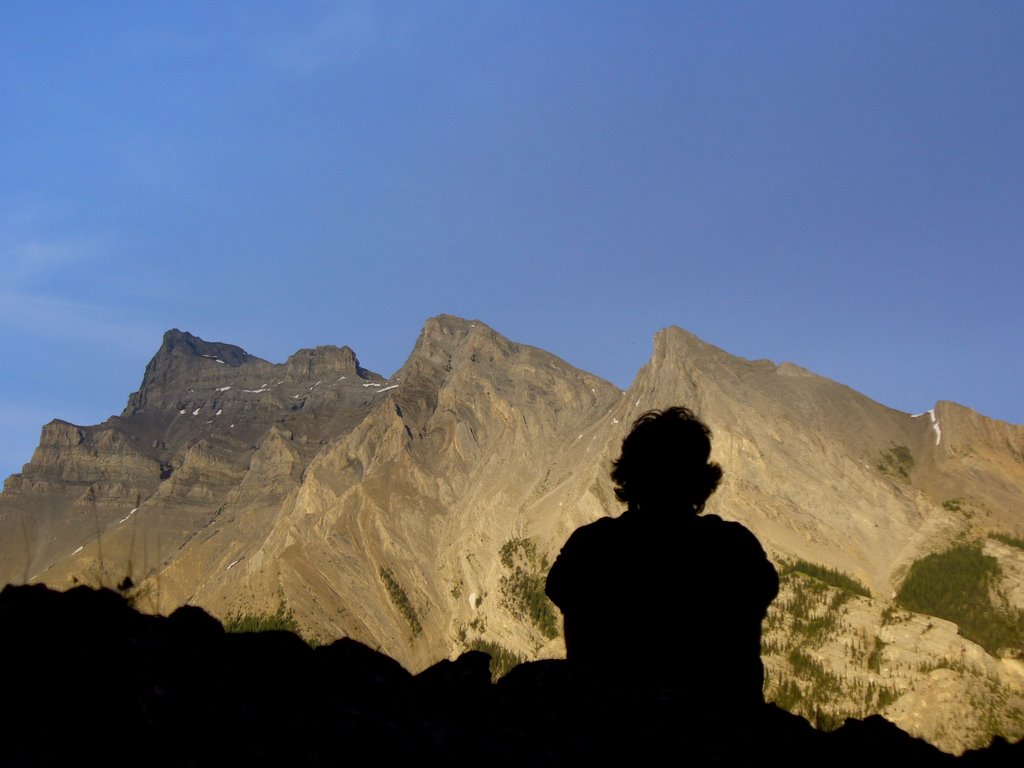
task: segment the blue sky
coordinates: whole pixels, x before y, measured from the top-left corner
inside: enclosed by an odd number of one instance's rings
[[[1024,5],[1018,3],[420,2],[266,2],[23,2],[0,3],[0,474],[7,476],[29,459],[43,424],[53,418],[91,425],[120,412],[168,327],[231,343],[278,363],[300,347],[331,343],[353,346],[365,366],[387,375],[402,365],[426,317],[445,312],[480,319],[514,340],[542,347],[625,388],[649,355],[654,331],[674,323],[741,357],[793,361],[901,410],[919,412],[946,398],[1004,420],[1024,424],[1024,361]]]

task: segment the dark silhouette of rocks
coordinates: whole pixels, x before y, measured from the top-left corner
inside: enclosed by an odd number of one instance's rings
[[[166,618],[139,613],[115,592],[80,587],[61,593],[39,586],[7,586],[0,595],[0,653],[4,659],[0,764],[15,766],[66,765],[83,762],[169,766],[267,764],[333,766],[369,758],[383,764],[439,759],[480,764],[552,765],[668,756],[678,764],[771,765],[863,765],[872,760],[911,761],[915,765],[1019,765],[1024,749],[997,739],[990,748],[955,758],[911,737],[877,716],[853,722],[831,733],[817,732],[803,720],[767,704],[738,718],[729,710],[713,713],[724,725],[709,736],[670,695],[638,705],[596,694],[609,684],[567,661],[542,661],[522,665],[492,684],[483,654],[472,652],[412,676],[392,659],[346,638],[314,649],[289,632],[231,634],[201,609],[185,606]]]

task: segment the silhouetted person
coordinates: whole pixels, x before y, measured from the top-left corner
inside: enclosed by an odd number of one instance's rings
[[[718,485],[723,471],[709,460],[711,431],[685,407],[645,413],[634,424],[611,474],[617,498],[628,506],[618,518],[602,518],[573,532],[548,575],[546,593],[563,612],[568,661],[619,691],[678,700],[686,710],[709,718],[743,716],[763,704],[763,667],[760,657],[761,623],[778,591],[778,575],[754,535],[742,525],[701,513],[707,499]]]

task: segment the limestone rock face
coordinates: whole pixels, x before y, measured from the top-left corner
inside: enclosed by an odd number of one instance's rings
[[[44,426],[39,447],[21,474],[7,478],[0,500],[0,579],[16,583],[123,585],[138,608],[165,613],[182,604],[197,604],[219,616],[276,611],[283,603],[312,639],[350,637],[387,653],[415,672],[474,647],[504,658],[535,659],[563,655],[557,614],[541,595],[548,565],[572,530],[603,515],[619,514],[607,473],[633,420],[649,409],[686,404],[713,428],[714,456],[726,474],[707,511],[741,522],[755,532],[782,571],[803,560],[851,576],[871,591],[864,597],[789,571],[764,633],[769,695],[820,721],[881,711],[899,725],[953,752],[980,745],[994,732],[1018,738],[1024,733],[1024,672],[1012,649],[985,649],[962,637],[952,622],[896,609],[891,602],[914,562],[959,543],[974,542],[999,565],[992,600],[1024,611],[1024,552],[1012,543],[1024,533],[1024,427],[998,422],[946,401],[917,416],[896,411],[792,364],[739,359],[674,326],[655,335],[653,355],[626,392],[541,350],[510,341],[482,323],[443,315],[427,321],[406,363],[389,380],[364,369],[347,346],[301,350],[280,365],[176,330],[169,330],[122,414],[90,428],[56,421]],[[960,706],[935,707],[936,696],[960,701]]]
[[[914,457],[931,456],[930,425],[881,405],[843,386],[788,364],[738,360],[674,327],[657,335],[653,359],[640,373],[627,396],[621,422],[627,424],[645,410],[686,402],[715,430],[714,457],[725,469],[722,490],[711,499],[708,510],[745,523],[773,553],[829,564],[866,582],[876,594],[890,594],[895,572],[918,555],[938,547],[952,525],[937,504],[928,504],[910,476],[878,471],[879,459],[895,446],[906,446]]]
[[[135,584],[161,572],[201,532],[210,528],[233,497],[271,509],[288,481],[296,482],[306,464],[326,441],[358,424],[373,406],[374,392],[385,384],[383,378],[362,368],[349,348],[323,347],[297,352],[285,364],[274,365],[231,345],[209,342],[172,329],[147,367],[139,391],[132,394],[124,411],[98,426],[80,427],[56,420],[45,426],[38,449],[21,474],[7,478],[0,501],[0,580],[14,582],[41,579],[60,585],[74,579],[109,584],[128,576]],[[245,482],[253,460],[263,480]],[[281,436],[287,434],[288,450],[280,450]],[[185,594],[172,583],[168,594]]]

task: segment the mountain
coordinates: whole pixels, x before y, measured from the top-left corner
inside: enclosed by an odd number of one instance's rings
[[[657,333],[652,357],[626,392],[541,350],[510,341],[480,322],[442,316],[427,321],[406,363],[389,380],[364,369],[347,346],[302,350],[278,365],[180,331],[169,331],[122,414],[92,428],[51,421],[29,465],[6,481],[0,500],[0,578],[15,583],[120,585],[137,606],[157,613],[194,603],[222,618],[288,611],[312,640],[348,637],[385,652],[414,672],[473,647],[503,659],[551,658],[564,654],[557,613],[543,598],[543,576],[562,543],[581,524],[619,512],[607,473],[632,420],[649,409],[685,403],[710,425],[725,479],[707,509],[754,530],[783,575],[783,589],[766,622],[764,651],[770,697],[821,724],[880,711],[903,728],[952,752],[983,745],[994,732],[1019,740],[1024,729],[1024,427],[997,422],[947,401],[918,416],[898,412],[795,365],[738,359],[676,327]],[[960,552],[979,568],[970,601],[958,592],[932,599],[924,613],[910,588]],[[986,609],[961,619],[957,609],[966,602]]]

